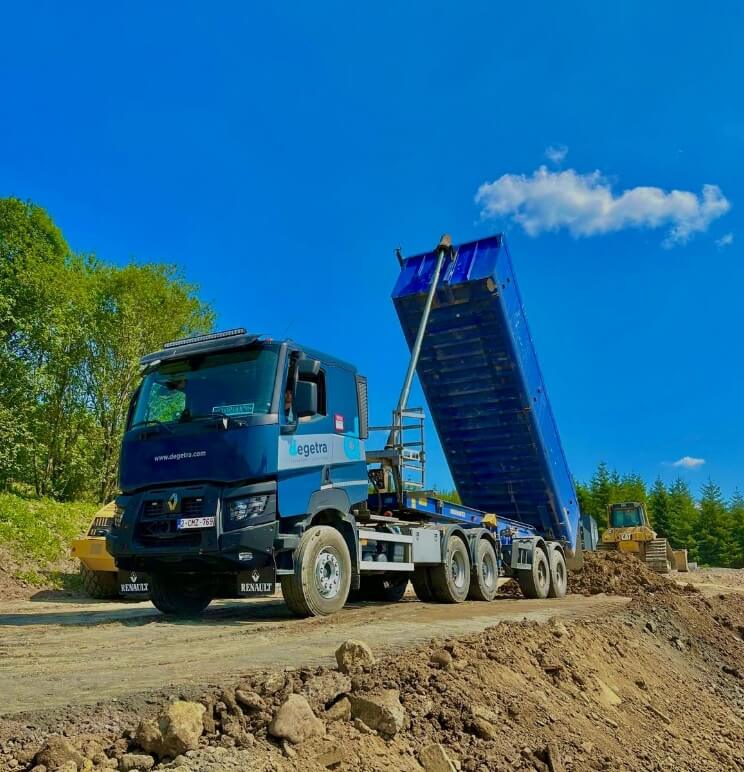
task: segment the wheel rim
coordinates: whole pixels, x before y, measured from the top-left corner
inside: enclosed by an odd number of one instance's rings
[[[566,579],[565,567],[562,561],[557,561],[555,572],[556,584],[561,587],[563,587],[565,583]]]
[[[337,554],[328,548],[321,550],[316,558],[314,574],[316,587],[319,593],[323,598],[328,599],[336,597],[339,593],[341,585],[341,564]]]
[[[456,551],[452,553],[450,563],[450,569],[453,585],[459,589],[465,588],[465,563],[464,558],[460,551]]]
[[[495,577],[495,567],[493,557],[489,549],[485,551],[482,563],[482,579],[485,586],[489,588],[493,587],[496,580]]]
[[[545,586],[549,581],[549,571],[547,561],[547,559],[537,559],[537,576],[540,586]]]

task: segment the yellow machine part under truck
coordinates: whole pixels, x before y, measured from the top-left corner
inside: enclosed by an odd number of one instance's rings
[[[117,570],[114,559],[108,552],[106,548],[106,534],[110,528],[114,515],[114,502],[110,502],[96,513],[86,536],[72,542],[72,555],[80,560],[80,572],[84,590],[90,597],[98,599],[109,599],[118,598],[119,590]]]

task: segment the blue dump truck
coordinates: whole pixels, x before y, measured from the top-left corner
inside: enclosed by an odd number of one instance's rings
[[[506,241],[499,235],[455,247],[445,235],[434,251],[405,259],[398,253],[401,271],[392,298],[412,354],[390,425],[369,427],[366,379],[351,364],[289,340],[273,340],[238,329],[175,341],[142,359],[143,379],[132,399],[121,450],[120,490],[107,546],[117,563],[123,593],[139,574],[148,574],[153,604],[167,615],[199,614],[214,598],[271,595],[279,582],[287,606],[298,615],[324,615],[340,610],[349,598],[393,601],[402,598],[410,580],[419,599],[432,602],[491,601],[503,577],[515,577],[527,598],[562,597],[567,590],[567,571],[581,564],[581,518],[575,492],[535,354]],[[415,372],[419,377],[462,503],[447,502],[425,488],[424,410],[407,405]]]

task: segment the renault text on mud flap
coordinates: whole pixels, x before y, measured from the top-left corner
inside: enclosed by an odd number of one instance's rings
[[[125,577],[131,581],[120,581],[120,591],[122,594],[127,593],[149,593],[149,581],[141,581],[142,577],[139,577],[134,571]]]
[[[275,587],[274,581],[265,581],[267,570],[254,569],[249,573],[245,572],[240,574],[239,579],[239,592],[246,595],[253,594],[273,594]],[[273,579],[273,570],[268,570],[272,575]]]
[[[175,461],[194,458],[202,458],[207,456],[207,450],[202,450],[200,451],[185,451],[163,455],[158,455],[153,457],[153,462],[168,461]]]

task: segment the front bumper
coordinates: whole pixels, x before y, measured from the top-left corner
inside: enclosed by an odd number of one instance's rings
[[[260,569],[274,565],[274,546],[277,530],[276,501],[276,483],[270,482],[237,487],[208,485],[159,488],[117,498],[117,503],[124,511],[120,525],[113,528],[107,538],[107,547],[120,569],[147,571],[155,573],[159,571],[233,574],[250,569]],[[256,495],[267,495],[267,505],[261,513],[247,518],[243,527],[234,527],[226,515],[226,501]],[[184,530],[179,529],[179,519],[196,518],[214,518],[214,525]]]

